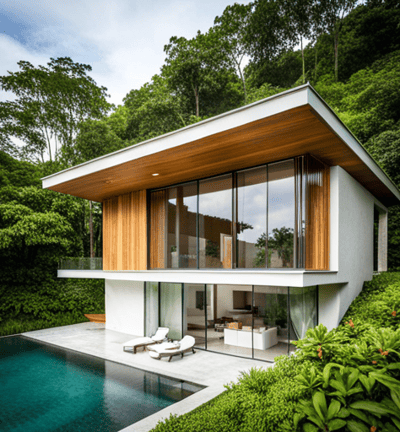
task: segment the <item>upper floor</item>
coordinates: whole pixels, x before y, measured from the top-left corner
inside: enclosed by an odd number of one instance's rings
[[[43,187],[103,203],[103,271],[179,269],[208,271],[217,269],[258,271],[266,269],[279,270],[336,271],[341,241],[347,241],[339,235],[337,222],[341,200],[336,198],[342,183],[354,181],[361,187],[356,194],[368,195],[368,200],[385,212],[387,206],[399,203],[400,192],[309,84],[272,97],[71,168],[43,179]],[[348,193],[344,187],[341,199]]]

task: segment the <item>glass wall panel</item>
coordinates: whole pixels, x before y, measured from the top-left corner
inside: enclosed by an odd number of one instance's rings
[[[213,319],[213,331],[211,328],[207,329],[207,350],[245,357],[252,358],[252,336],[251,332],[252,320],[252,286],[234,285],[219,285],[209,285],[211,301],[211,305],[210,312],[214,314]]]
[[[158,286],[158,282],[146,282],[145,299],[145,336],[151,336],[155,334],[159,326],[158,320],[159,318],[159,303]]]
[[[168,227],[167,260],[167,268],[197,268],[197,242],[196,238],[197,232],[197,182],[193,182],[168,189]]]
[[[212,328],[212,316],[210,291],[206,292],[204,284],[184,284],[184,334],[193,336],[196,342],[195,347],[206,348],[206,328]]]
[[[199,268],[232,268],[232,174],[226,175],[199,181]]]
[[[237,261],[237,267],[242,268],[266,268],[265,249],[265,239],[267,215],[266,196],[267,198],[267,172],[266,165],[262,167],[241,171],[237,173]]]
[[[182,338],[182,284],[160,283],[160,305],[159,322],[161,327],[169,327],[169,331],[168,338],[179,340]]]
[[[288,287],[259,286],[254,286],[253,309],[253,331],[254,359],[273,361],[276,356],[288,354],[289,350],[288,311]]]
[[[295,217],[295,205],[294,194],[295,190],[294,163],[294,159],[268,165],[268,247],[268,268],[294,268],[294,239]]]
[[[289,287],[290,311],[290,338],[293,340],[297,340],[305,337],[306,332],[308,329],[316,326],[318,318],[317,311],[317,289],[316,285],[311,287]]]

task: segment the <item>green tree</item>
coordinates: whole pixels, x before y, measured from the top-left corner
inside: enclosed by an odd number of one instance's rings
[[[245,78],[242,67],[242,63],[245,56],[249,54],[248,45],[245,40],[246,30],[251,14],[252,4],[244,5],[235,3],[226,7],[221,16],[217,16],[214,21],[214,26],[211,30],[215,33],[220,43],[220,48],[224,53],[230,65],[235,68],[243,84],[244,99],[245,105],[247,102],[247,95]]]
[[[290,25],[290,17],[285,13],[283,0],[276,1],[270,0],[256,0],[253,4],[253,11],[246,29],[245,40],[248,44],[251,57],[250,64],[252,66],[253,74],[258,75],[259,71],[263,69],[263,65],[277,60],[283,53],[287,52],[296,40],[296,33]],[[264,82],[270,82],[268,76],[264,76],[261,83],[259,77],[252,79],[260,84]]]
[[[293,0],[289,1],[283,2],[283,8],[284,12],[289,18],[289,26],[295,31],[296,37],[295,42],[300,43],[302,62],[302,83],[306,83],[306,76],[304,52],[304,48],[303,43],[304,39],[310,39],[312,34],[313,26],[313,18],[315,15],[313,8],[316,2],[313,0]]]
[[[150,82],[145,84],[138,90],[131,90],[124,99],[125,106],[127,111],[127,116],[126,137],[136,143],[180,128],[189,124],[189,116],[185,111],[185,103],[180,95],[173,94],[168,81],[165,77],[159,75],[155,75]]]
[[[333,35],[334,51],[334,71],[335,81],[339,81],[339,69],[338,65],[339,51],[339,39],[343,24],[344,17],[353,10],[357,3],[357,0],[322,0],[320,1],[322,8],[321,22],[324,29]]]
[[[46,152],[50,160],[58,160],[60,147],[68,148],[72,147],[80,125],[86,119],[102,118],[110,108],[110,104],[106,100],[106,88],[97,86],[94,80],[86,74],[92,69],[89,65],[75,63],[68,57],[53,59],[46,66],[35,67],[27,61],[18,62],[21,71],[11,72],[6,76],[0,77],[0,85],[3,90],[14,93],[16,99],[12,101],[0,102],[0,130],[2,130],[2,148],[11,143],[3,141],[12,137],[19,138],[23,143],[21,155],[29,159],[44,162]],[[54,155],[52,148],[54,144]]]
[[[240,82],[236,74],[232,68],[225,68],[229,63],[223,50],[220,50],[218,40],[214,31],[204,34],[198,32],[197,36],[189,40],[183,37],[172,37],[164,49],[167,55],[161,74],[167,79],[173,92],[183,100],[188,101],[188,112],[198,117],[218,114],[239,105],[242,96],[238,86]]]

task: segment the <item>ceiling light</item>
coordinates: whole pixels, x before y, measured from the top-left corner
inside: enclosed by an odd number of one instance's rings
[[[158,173],[153,173],[152,176],[158,176],[160,174]]]

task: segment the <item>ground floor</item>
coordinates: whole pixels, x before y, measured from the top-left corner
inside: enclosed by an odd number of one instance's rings
[[[105,359],[158,374],[162,377],[169,377],[206,386],[206,388],[181,401],[174,404],[124,429],[123,432],[144,432],[153,429],[159,420],[167,418],[172,414],[177,415],[183,415],[215,397],[225,390],[224,385],[236,381],[242,371],[247,371],[254,367],[271,367],[270,363],[260,362],[253,360],[212,353],[202,350],[196,350],[195,354],[186,354],[184,358],[174,357],[170,363],[166,359],[159,361],[150,358],[147,352],[140,351],[135,355],[123,351],[122,344],[132,338],[131,334],[107,330],[104,324],[90,323],[83,323],[74,325],[28,332],[23,335],[34,339]]]
[[[121,281],[106,280],[106,301],[107,329],[139,335],[151,336],[160,327],[169,327],[169,339],[178,340],[188,334],[196,339],[196,348],[217,353],[271,362],[278,356],[293,352],[295,348],[292,342],[304,337],[307,329],[318,325],[318,287],[292,287],[249,285]]]

